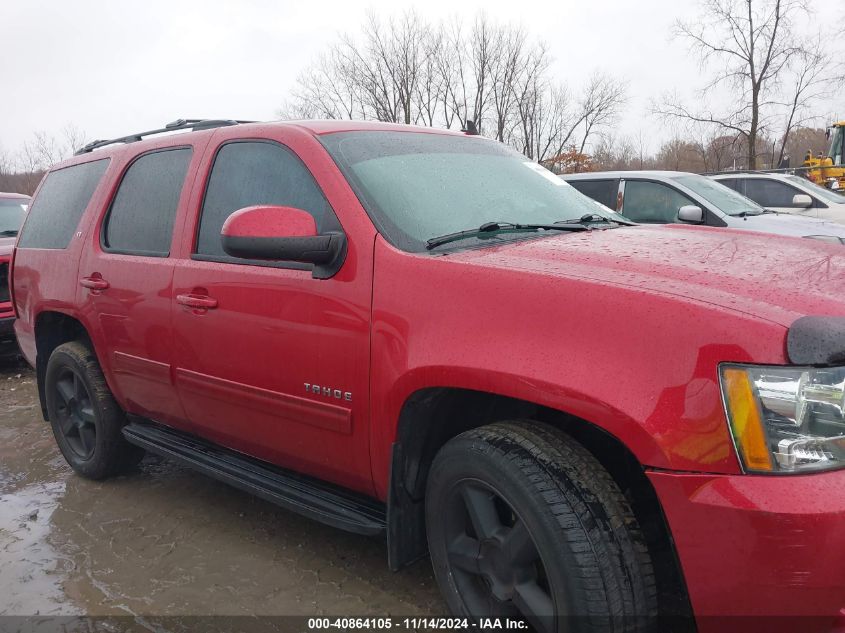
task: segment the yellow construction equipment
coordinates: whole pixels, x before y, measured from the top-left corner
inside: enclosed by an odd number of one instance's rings
[[[831,143],[827,156],[820,154],[814,157],[809,150],[801,167],[807,168],[806,175],[810,180],[818,184],[845,192],[845,121],[841,121],[831,125],[827,130],[827,135]]]

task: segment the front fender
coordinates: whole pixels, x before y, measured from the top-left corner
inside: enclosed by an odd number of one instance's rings
[[[372,340],[372,452],[375,486],[384,495],[389,474],[391,445],[395,441],[399,416],[407,399],[422,388],[443,387],[470,389],[519,399],[579,417],[618,438],[644,466],[668,470],[734,474],[741,472],[729,433],[721,399],[717,365],[723,361],[785,364],[786,327],[723,307],[681,297],[575,277],[551,277],[506,269],[491,271],[460,261],[401,253],[377,241]]]

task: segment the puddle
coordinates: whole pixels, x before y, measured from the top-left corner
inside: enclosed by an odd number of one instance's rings
[[[149,631],[230,630],[225,618],[238,630],[276,630],[291,621],[256,621],[254,616],[367,615],[428,615],[446,612],[427,562],[421,562],[400,573],[388,571],[384,541],[345,533],[311,521],[167,461],[148,455],[134,473],[96,483],[74,475],[57,450],[49,425],[42,421],[32,372],[16,370],[10,375],[0,370],[0,616],[0,631]],[[72,619],[74,615],[96,616],[96,628],[90,619]],[[39,616],[18,620],[14,615]]]
[[[74,565],[53,549],[48,540],[51,529],[50,521],[65,491],[65,483],[61,480],[27,486],[12,493],[0,495],[0,598],[0,615],[75,615],[83,612],[68,604],[61,588],[67,568]]]

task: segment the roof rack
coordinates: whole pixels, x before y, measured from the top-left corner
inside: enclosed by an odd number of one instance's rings
[[[816,168],[809,166],[794,166],[796,167],[765,169],[737,169],[717,171],[711,171],[701,172],[701,175],[711,176],[716,175],[747,174],[778,174],[780,173],[790,175],[796,172],[800,172],[809,171]]]
[[[74,155],[80,155],[108,145],[120,143],[130,143],[140,141],[145,137],[180,130],[190,130],[195,131],[255,122],[251,121],[228,119],[178,119],[167,124],[163,128],[151,130],[109,140],[96,140],[87,144],[75,152]]]

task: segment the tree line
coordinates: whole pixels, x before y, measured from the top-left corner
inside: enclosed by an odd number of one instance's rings
[[[511,145],[531,159],[542,162],[552,158],[571,146],[584,149],[592,138],[611,127],[627,98],[627,84],[618,78],[597,71],[581,86],[573,87],[554,77],[550,69],[552,60],[545,43],[532,39],[523,27],[498,23],[482,12],[468,25],[457,19],[436,23],[428,22],[411,10],[399,16],[384,20],[370,12],[358,36],[341,35],[317,60],[300,74],[290,98],[279,113],[284,119],[358,119],[450,128],[465,128],[470,120],[481,134]]]

